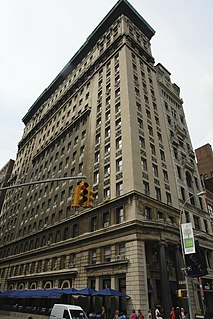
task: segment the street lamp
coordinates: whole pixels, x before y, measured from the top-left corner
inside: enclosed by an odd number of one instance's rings
[[[205,191],[203,191],[196,194],[192,194],[182,205],[180,212],[179,225],[179,229],[181,245],[181,250],[183,261],[183,266],[184,276],[186,287],[186,288],[188,299],[189,317],[192,319],[193,317],[192,311],[191,302],[189,291],[189,286],[187,274],[186,262],[184,248],[183,242],[183,238],[182,227],[181,228],[182,222],[182,216],[184,212],[184,208],[186,204],[187,204],[190,199],[196,196],[200,196],[205,194]]]

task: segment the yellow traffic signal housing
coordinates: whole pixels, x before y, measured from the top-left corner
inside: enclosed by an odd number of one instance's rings
[[[75,187],[72,199],[72,207],[80,207],[80,202],[79,204],[80,200],[80,186],[78,185],[76,186]]]
[[[88,183],[84,182],[86,183],[81,182],[79,186],[80,188],[79,196],[79,200],[80,206],[86,207],[85,204],[87,202],[88,198]]]
[[[89,188],[88,203],[88,207],[93,208],[94,206],[93,201],[94,203],[94,196],[93,198],[94,192],[94,191]]]
[[[94,207],[93,203],[94,199],[93,197],[94,193],[89,187],[89,184],[86,182],[79,181],[77,185],[74,190],[72,201],[72,207],[79,207],[81,206],[87,208],[92,208]]]

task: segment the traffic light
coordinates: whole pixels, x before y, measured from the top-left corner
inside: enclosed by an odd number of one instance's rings
[[[93,199],[94,192],[95,191],[91,190],[89,186],[87,188],[88,192],[86,196],[87,196],[87,200],[84,204],[84,207],[93,208],[94,206],[93,201],[94,203],[94,197]]]
[[[75,186],[75,188],[73,193],[72,202],[72,207],[80,207],[80,193],[81,189],[79,183]]]
[[[89,187],[88,183],[84,182],[86,183],[81,182],[80,185],[80,193],[79,191],[80,197],[79,195],[80,206],[87,207],[86,205],[85,205],[88,200],[88,187]]]
[[[94,194],[94,193],[90,188],[88,183],[86,182],[79,181],[77,184],[77,185],[74,190],[72,202],[72,207],[79,207],[81,206],[87,208],[93,208],[94,206],[92,202],[94,201],[94,198],[92,197]]]

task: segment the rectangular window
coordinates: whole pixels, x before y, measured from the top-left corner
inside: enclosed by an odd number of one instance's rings
[[[156,198],[158,201],[161,201],[161,193],[160,188],[156,187],[155,186]]]
[[[149,187],[149,183],[145,182],[143,182],[143,186],[144,194],[149,196],[150,192]]]
[[[108,227],[110,224],[110,213],[109,212],[105,212],[104,214],[103,212],[103,227]]]
[[[120,208],[116,208],[116,223],[118,224],[124,222],[124,211],[123,207],[118,207]]]
[[[147,171],[147,160],[145,158],[141,158],[141,165],[142,171]]]
[[[110,262],[111,260],[111,247],[109,246],[108,246],[104,247],[103,261],[106,262]]]
[[[71,237],[77,237],[79,234],[79,228],[78,224],[74,224],[73,227],[73,236]]]
[[[91,252],[91,262],[92,264],[96,264],[97,256],[96,249],[92,249]]]
[[[119,196],[123,195],[123,182],[120,182],[116,184],[116,195]]]
[[[122,170],[122,158],[120,158],[116,160],[116,172],[121,172]]]
[[[153,170],[153,175],[156,177],[158,177],[158,169],[157,165],[153,164],[152,166]]]
[[[91,231],[96,231],[97,229],[97,216],[95,216],[91,218]]]
[[[149,219],[150,221],[151,217],[151,208],[149,207],[145,207],[145,212],[144,216],[145,214],[145,219]]]

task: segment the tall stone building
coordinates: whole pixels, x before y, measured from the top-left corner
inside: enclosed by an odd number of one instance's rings
[[[3,187],[7,186],[7,181],[10,179],[14,163],[14,160],[10,159],[3,167],[4,168],[0,169],[0,188],[5,188]],[[7,191],[3,190],[1,191],[0,192],[0,210],[1,210],[4,200],[6,192]]]
[[[73,190],[76,184],[74,180],[33,185],[7,191],[0,219],[0,249],[1,289],[27,289],[59,287],[92,288],[99,289],[110,287],[125,293],[132,298],[115,300],[109,307],[112,312],[117,308],[126,310],[129,315],[132,308],[141,307],[145,312],[156,304],[162,305],[167,318],[172,305],[183,305],[186,299],[177,298],[177,289],[183,287],[184,279],[181,271],[179,222],[192,222],[195,236],[199,242],[209,272],[208,279],[212,287],[206,294],[209,301],[212,297],[213,281],[213,240],[211,227],[202,196],[197,195],[202,189],[184,113],[179,87],[171,81],[171,73],[160,63],[156,65],[151,50],[150,43],[155,31],[126,0],[119,0],[61,72],[38,98],[23,118],[25,127],[18,151],[11,179],[13,183],[28,182],[32,180],[43,180],[65,176],[87,175],[87,183],[93,186],[95,202],[94,209],[71,208]],[[189,279],[189,287],[193,314],[202,306],[197,279]],[[100,304],[96,304],[97,312]]]

